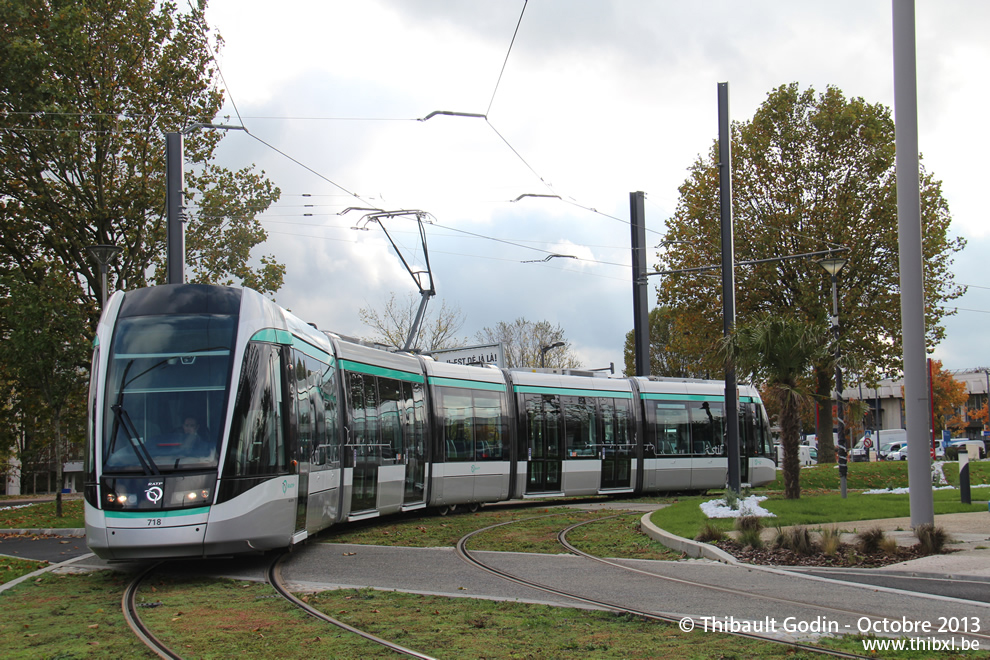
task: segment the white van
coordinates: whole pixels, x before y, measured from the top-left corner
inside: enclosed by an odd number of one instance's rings
[[[859,462],[869,460],[869,452],[870,450],[877,451],[884,446],[894,442],[903,442],[906,446],[907,438],[906,429],[881,429],[877,433],[870,436],[872,446],[868,450],[865,446],[865,440],[868,438],[865,435],[858,440],[850,452],[849,460]]]

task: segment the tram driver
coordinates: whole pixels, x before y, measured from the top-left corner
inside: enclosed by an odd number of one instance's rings
[[[181,430],[169,436],[166,441],[158,443],[159,448],[167,451],[167,458],[175,457],[175,468],[187,462],[194,463],[208,462],[215,459],[216,447],[201,430],[198,418],[194,415],[186,415],[183,419]]]

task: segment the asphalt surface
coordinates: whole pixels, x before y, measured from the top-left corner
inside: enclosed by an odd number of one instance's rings
[[[90,552],[83,537],[66,537],[22,535],[2,535],[0,539],[0,555],[4,555],[23,559],[38,560],[54,563],[62,562],[81,556]]]

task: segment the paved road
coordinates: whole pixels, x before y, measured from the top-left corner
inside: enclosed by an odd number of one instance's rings
[[[0,554],[24,559],[39,560],[56,563],[68,560],[90,552],[85,542],[85,538],[79,537],[54,537],[14,536],[6,535],[0,537]]]

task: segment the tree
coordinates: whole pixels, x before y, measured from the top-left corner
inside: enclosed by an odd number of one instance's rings
[[[77,302],[92,302],[102,289],[99,268],[86,254],[85,245],[115,244],[125,249],[110,267],[109,280],[116,288],[132,288],[165,280],[165,165],[164,132],[178,132],[191,123],[212,121],[221,108],[223,98],[211,56],[209,30],[204,18],[205,0],[181,14],[174,3],[141,0],[0,0],[0,113],[5,117],[0,137],[0,261],[33,278],[37,272],[31,265],[40,259],[77,273],[89,287],[78,287]],[[241,282],[267,293],[280,288],[285,267],[264,256],[258,269],[247,266],[251,249],[266,238],[256,217],[280,196],[277,188],[250,167],[232,173],[209,163],[224,132],[202,131],[186,135],[186,156],[192,167],[186,180],[190,203],[186,242],[192,280],[202,282]]]
[[[476,337],[481,343],[502,343],[507,369],[520,367],[537,368],[542,366],[561,369],[578,368],[581,364],[571,353],[564,337],[564,331],[559,325],[555,327],[548,321],[531,322],[521,317],[510,323],[500,322],[493,328],[486,327],[477,333]],[[564,345],[541,353],[542,348],[558,343],[563,341]]]
[[[50,416],[50,426],[56,466],[56,515],[62,516],[62,500],[61,496],[62,468],[65,451],[63,433],[63,413],[77,400],[85,397],[86,366],[90,348],[87,310],[77,302],[78,286],[74,279],[56,265],[37,263],[33,277],[28,278],[17,270],[3,278],[2,285],[6,293],[0,306],[0,328],[4,329],[0,348],[0,361],[5,365],[20,391],[37,391]]]
[[[934,431],[938,433],[947,428],[959,433],[963,432],[967,426],[967,422],[961,413],[969,397],[965,381],[956,381],[951,372],[942,369],[942,361],[931,359],[931,372],[932,402],[934,414]]]
[[[397,348],[404,346],[420,303],[420,296],[409,293],[405,302],[399,301],[393,291],[382,306],[380,311],[370,307],[359,309],[359,317],[363,323],[374,329],[377,334],[372,340]],[[429,307],[422,321],[419,335],[414,348],[428,352],[464,346],[467,341],[456,337],[465,320],[458,306],[449,307],[445,301],[441,301],[439,310],[432,311]]]
[[[763,312],[757,314],[744,324],[737,325],[732,335],[723,341],[720,355],[733,361],[740,376],[748,377],[755,383],[763,384],[765,393],[779,411],[778,421],[781,431],[781,442],[783,449],[783,474],[786,499],[800,498],[800,462],[798,454],[801,427],[800,408],[808,400],[810,392],[801,388],[802,377],[809,373],[813,366],[828,359],[825,326],[809,325],[795,316]]]
[[[656,307],[649,312],[650,374],[656,376],[704,378],[712,378],[714,374],[708,371],[694,359],[675,350],[675,332],[676,316],[670,308]],[[634,331],[627,332],[624,348],[624,375],[629,376],[635,375],[635,360]]]
[[[860,374],[892,375],[901,368],[901,344],[893,123],[888,108],[856,98],[847,100],[835,86],[818,95],[812,88],[801,91],[796,83],[775,88],[749,121],[732,124],[732,170],[735,258],[737,262],[810,253],[844,245],[849,263],[839,275],[841,354],[854,357]],[[825,270],[807,260],[788,260],[736,268],[737,321],[744,322],[762,312],[788,310],[808,326],[824,326],[831,313],[831,281]],[[668,270],[720,264],[718,141],[706,157],[696,159],[679,191],[679,201],[664,240],[684,247],[659,253],[659,268]],[[931,348],[945,335],[940,320],[950,312],[943,304],[963,294],[950,270],[953,254],[963,248],[965,240],[947,235],[951,217],[938,180],[922,169],[921,186],[927,341]],[[676,349],[715,370],[720,367],[712,349],[722,337],[721,289],[702,274],[682,274],[664,278],[658,291],[658,303],[676,310]],[[833,462],[831,398],[834,373],[823,356],[814,366],[815,394],[820,406],[818,428],[820,461]]]

